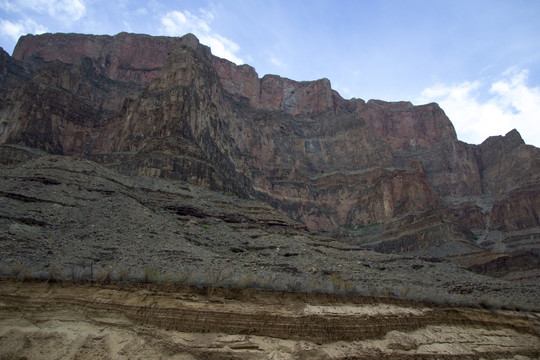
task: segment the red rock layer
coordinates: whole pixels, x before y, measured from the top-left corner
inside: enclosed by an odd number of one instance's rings
[[[26,71],[9,58],[3,64],[22,76],[4,78],[1,142],[24,144],[52,152],[82,156],[90,155],[123,172],[183,179],[204,187],[264,198],[278,208],[314,229],[331,230],[342,225],[358,227],[382,223],[384,244],[372,245],[390,252],[441,245],[439,239],[463,240],[470,246],[476,246],[474,238],[492,231],[518,231],[538,228],[540,205],[536,200],[540,169],[539,149],[524,144],[517,131],[489,139],[477,147],[458,141],[452,124],[438,104],[415,106],[409,102],[346,100],[333,90],[328,79],[300,82],[272,75],[260,78],[253,68],[215,57],[192,34],[180,38],[158,37],[122,33],[115,36],[99,36],[68,34],[49,34],[22,37],[14,52],[13,58],[29,66]]]

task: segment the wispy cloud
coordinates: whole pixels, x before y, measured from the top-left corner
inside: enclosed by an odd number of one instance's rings
[[[78,20],[86,14],[86,7],[83,0],[5,0],[0,3],[0,8],[7,12],[25,14],[31,12],[42,14],[46,14],[53,18],[63,21],[73,22]]]
[[[199,10],[199,14],[193,14],[188,11],[179,11],[175,10],[169,12],[161,18],[161,30],[162,34],[174,36],[179,36],[188,33],[192,33],[198,37],[202,44],[210,46],[213,54],[220,57],[225,58],[237,64],[242,64],[243,61],[237,54],[240,48],[235,42],[217,33],[211,29],[210,25],[215,16],[209,11],[205,10]]]
[[[30,33],[34,34],[38,34],[43,33],[49,31],[45,27],[37,23],[30,19],[20,20],[16,22],[8,21],[10,20],[0,19],[0,34],[6,36],[15,42],[21,36]]]
[[[269,60],[270,60],[271,63],[277,67],[284,67],[284,64],[282,60],[281,60],[275,56],[271,56]]]
[[[455,126],[459,138],[467,142],[478,143],[493,135],[502,135],[515,128],[519,131],[526,142],[540,148],[540,88],[527,86],[529,71],[525,69],[511,68],[501,74],[500,78],[494,81],[481,80],[469,81],[454,85],[438,84],[423,90],[416,102],[421,103],[434,101],[439,103]]]

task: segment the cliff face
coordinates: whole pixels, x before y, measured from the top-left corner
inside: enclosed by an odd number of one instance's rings
[[[123,173],[185,180],[202,187],[263,199],[313,230],[334,231],[333,235],[345,241],[352,241],[383,252],[409,252],[432,257],[474,251],[519,251],[527,238],[528,250],[539,251],[539,187],[540,161],[539,149],[526,145],[515,130],[505,136],[490,138],[480,145],[469,145],[458,140],[451,122],[437,104],[415,106],[408,102],[391,103],[378,100],[342,99],[326,79],[301,83],[271,74],[260,78],[252,67],[217,58],[191,34],[180,38],[155,37],[122,33],[112,37],[70,34],[48,34],[21,38],[11,59],[6,53],[1,57],[3,66],[0,143],[25,145],[55,153],[89,157]]]
[[[23,61],[27,61],[38,58],[46,62],[57,60],[67,64],[72,64],[77,62],[81,56],[86,56],[96,60],[104,69],[108,77],[113,80],[147,83],[156,77],[161,71],[167,55],[168,46],[178,42],[182,42],[182,38],[158,37],[136,34],[121,33],[115,36],[90,36],[78,34],[45,34],[37,36],[29,35],[21,37],[13,53],[14,58]]]

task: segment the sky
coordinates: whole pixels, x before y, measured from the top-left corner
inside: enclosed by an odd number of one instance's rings
[[[274,74],[300,81],[328,78],[334,88],[345,98],[377,99],[389,101],[410,101],[416,105],[437,101],[453,123],[459,139],[475,145],[494,135],[503,135],[516,127],[526,143],[540,147],[540,0],[355,0],[290,0],[286,1],[256,0],[209,1],[127,0],[0,0],[0,46],[11,54],[20,35],[50,32],[68,32],[113,35],[122,31],[155,35],[181,36],[187,33],[194,33],[203,44],[210,46],[214,55],[226,58],[238,64],[246,63],[254,67],[259,75]]]

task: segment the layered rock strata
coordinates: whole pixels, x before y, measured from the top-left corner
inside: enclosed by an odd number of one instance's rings
[[[338,238],[384,252],[408,253],[426,256],[447,256],[486,250],[500,253],[539,252],[539,149],[525,144],[517,131],[488,139],[480,145],[469,145],[458,140],[451,122],[437,104],[415,106],[408,102],[389,103],[377,100],[344,99],[332,89],[327,79],[302,83],[270,74],[260,78],[252,67],[217,58],[191,34],[180,38],[155,37],[122,33],[112,37],[70,34],[27,36],[20,39],[12,58],[3,54],[4,75],[0,142],[24,145],[54,153],[89,157],[127,174],[149,175],[184,180],[203,187],[263,199],[313,230],[332,231]]]
[[[449,307],[433,307],[425,303],[390,299],[277,292],[215,288],[132,286],[63,284],[19,283],[2,281],[0,289],[0,343],[3,357],[43,358],[43,347],[48,349],[47,358],[56,358],[69,354],[76,358],[97,358],[166,357],[227,359],[307,358],[312,359],[464,359],[508,358],[533,359],[540,355],[538,325],[534,318],[517,312],[494,312],[486,310]]]

